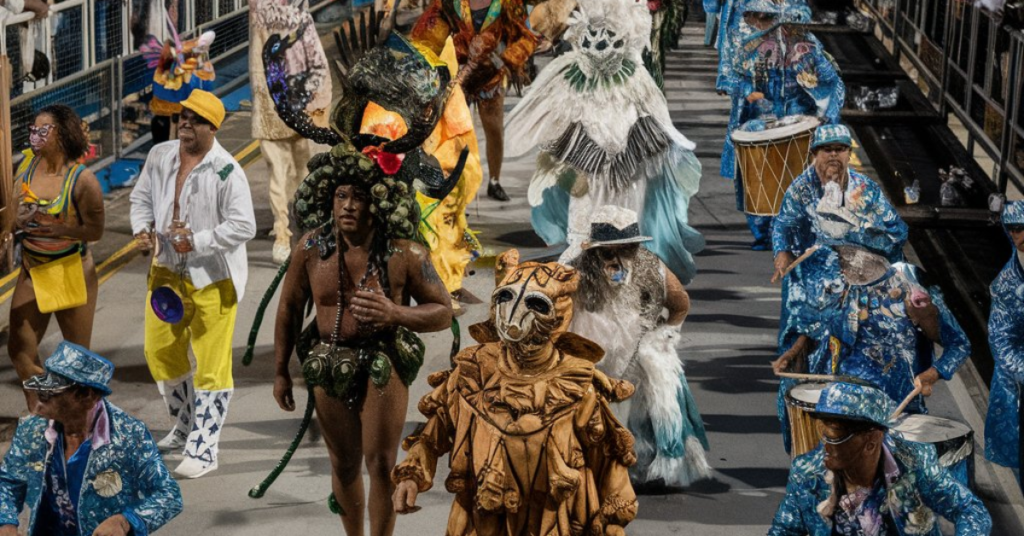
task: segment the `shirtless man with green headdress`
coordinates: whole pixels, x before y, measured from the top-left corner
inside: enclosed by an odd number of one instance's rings
[[[366,500],[361,474],[364,463],[370,478],[369,501],[370,535],[391,535],[396,518],[389,499],[394,490],[388,473],[394,467],[408,402],[408,389],[423,362],[424,345],[415,333],[448,329],[452,321],[450,298],[431,261],[427,248],[416,242],[419,219],[416,189],[443,199],[460,174],[466,157],[449,177],[443,177],[420,147],[434,128],[445,103],[450,76],[445,66],[419,52],[400,36],[392,33],[351,68],[342,82],[345,96],[333,109],[330,129],[317,128],[301,112],[305,93],[302,77],[284,77],[280,61],[299,38],[298,34],[270,37],[264,50],[270,93],[283,120],[303,135],[333,146],[330,152],[314,156],[307,165],[311,172],[297,189],[293,212],[300,228],[306,232],[289,259],[276,321],[274,397],[284,411],[295,410],[289,363],[294,350],[299,356],[306,385],[310,388],[332,465],[332,489],[346,534],[362,534]],[[303,330],[303,322],[311,303],[317,318]],[[249,495],[259,497],[269,483]]]

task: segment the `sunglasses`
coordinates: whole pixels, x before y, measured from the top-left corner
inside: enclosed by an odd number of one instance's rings
[[[1007,225],[1006,227],[1009,232],[1024,232],[1024,225],[1020,224],[1015,224],[1013,225]]]
[[[44,402],[61,395],[68,391],[72,386],[68,384],[68,386],[61,387],[49,390],[41,390],[36,392],[39,399]]]
[[[846,443],[854,437],[870,430],[858,430],[850,433],[840,438],[831,438],[827,436],[824,432],[821,435],[821,441],[826,444],[835,446],[836,445],[840,445]]]
[[[52,124],[44,124],[46,125],[39,126],[31,125],[27,127],[30,135],[47,137],[51,131],[56,127]]]

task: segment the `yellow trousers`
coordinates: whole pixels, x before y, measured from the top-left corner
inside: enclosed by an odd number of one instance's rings
[[[187,277],[182,284],[178,275],[169,269],[154,265],[150,270],[146,304],[144,352],[150,371],[155,381],[180,381],[193,372],[195,389],[215,391],[233,388],[232,365],[232,341],[237,312],[237,298],[232,280],[223,280],[197,290]],[[174,288],[180,295],[184,286],[184,296],[190,298],[195,307],[177,324],[170,324],[158,319],[149,304],[153,290],[165,285]],[[188,353],[190,344],[195,358],[194,369]]]

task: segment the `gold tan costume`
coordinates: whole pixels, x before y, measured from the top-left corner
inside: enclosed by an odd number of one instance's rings
[[[469,329],[480,344],[466,349],[456,356],[454,370],[433,373],[428,380],[434,390],[420,401],[419,409],[429,420],[420,434],[406,438],[407,459],[392,471],[394,482],[413,480],[421,493],[431,488],[439,457],[448,453],[451,471],[444,487],[455,495],[446,534],[451,535],[535,534],[540,535],[619,535],[637,513],[636,497],[629,480],[628,468],[635,460],[632,435],[614,418],[608,403],[627,399],[633,392],[632,384],[607,378],[593,366],[603,353],[594,343],[567,332],[578,275],[573,269],[554,263],[517,263],[514,250],[499,258],[498,274],[508,269],[492,296],[491,320]]]

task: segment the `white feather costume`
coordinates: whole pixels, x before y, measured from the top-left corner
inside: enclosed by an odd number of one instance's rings
[[[688,201],[699,189],[701,166],[692,151],[696,146],[673,126],[665,97],[644,67],[642,53],[649,45],[652,18],[644,0],[587,0],[573,14],[565,37],[574,49],[552,61],[533,82],[523,100],[511,111],[506,122],[506,155],[519,157],[538,146],[541,150],[528,196],[533,209],[532,220],[535,231],[549,244],[566,243],[570,246],[560,261],[567,262],[577,256],[589,230],[591,209],[611,203],[639,213],[641,232],[654,238],[649,246],[685,284],[689,282],[696,271],[692,255],[704,247],[704,238],[687,224]]]
[[[575,298],[574,314],[570,330],[601,345],[606,354],[596,366],[609,376],[628,380],[636,386],[636,392],[629,400],[613,405],[613,411],[621,422],[625,422],[636,440],[637,463],[630,469],[631,478],[640,483],[662,479],[668,486],[685,486],[694,481],[712,477],[705,453],[708,446],[702,419],[690,391],[676,347],[680,336],[680,327],[667,325],[661,322],[666,294],[664,266],[652,252],[641,249],[629,269],[628,279],[620,285],[609,284],[593,255],[583,255],[574,263],[580,272],[580,285]]]

